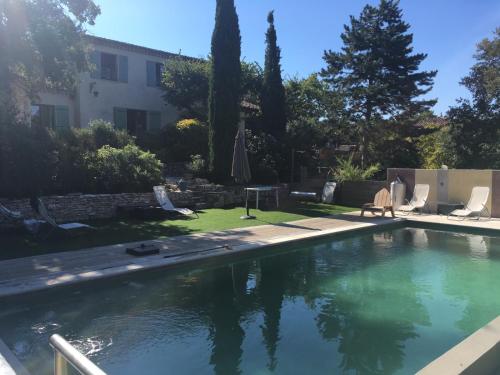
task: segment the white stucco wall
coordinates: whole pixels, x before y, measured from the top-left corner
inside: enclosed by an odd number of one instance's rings
[[[76,127],[87,127],[90,121],[94,119],[102,119],[113,122],[113,109],[117,107],[129,109],[161,112],[161,122],[162,126],[177,120],[178,116],[176,109],[172,106],[166,105],[162,95],[162,90],[157,87],[151,87],[147,85],[147,78],[146,61],[164,63],[164,58],[131,51],[116,47],[98,45],[94,45],[95,50],[128,57],[128,83],[92,78],[88,72],[80,74],[80,81],[74,98],[61,94],[48,93],[44,92],[39,94],[39,100],[35,100],[36,104],[61,105],[68,105],[70,116],[70,125]]]
[[[177,119],[177,113],[174,107],[165,104],[160,87],[147,87],[146,61],[163,63],[163,58],[127,51],[118,48],[96,45],[95,50],[128,57],[128,83],[91,78],[89,73],[81,74],[81,81],[77,95],[80,115],[80,127],[86,127],[91,120],[101,118],[108,121],[113,121],[113,108],[118,107],[130,109],[150,111],[160,111],[162,115],[162,126]]]

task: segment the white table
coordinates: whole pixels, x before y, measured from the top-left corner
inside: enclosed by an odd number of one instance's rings
[[[259,204],[260,192],[275,191],[276,203],[276,207],[279,207],[279,188],[274,186],[259,186],[257,187],[251,187],[245,188],[246,192],[246,207],[248,207],[248,204],[249,192],[252,191],[256,193],[256,209],[260,208],[259,207]]]

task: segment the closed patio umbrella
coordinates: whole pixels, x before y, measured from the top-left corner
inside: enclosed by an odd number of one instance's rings
[[[231,176],[239,183],[244,183],[250,181],[251,175],[247,154],[245,144],[245,136],[244,131],[240,129],[237,134],[235,140],[233,157],[232,168]]]
[[[239,183],[245,183],[251,180],[251,174],[246,150],[245,143],[245,137],[244,130],[239,129],[235,139],[233,158],[232,169],[231,176]],[[256,217],[249,215],[248,198],[248,192],[247,190],[246,203],[246,213],[248,213],[240,218],[245,219],[249,219]]]

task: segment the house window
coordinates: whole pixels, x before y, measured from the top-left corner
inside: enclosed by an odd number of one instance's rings
[[[157,111],[146,111],[115,107],[114,110],[114,123],[116,128],[126,130],[130,135],[139,136],[147,132],[158,132],[161,127],[161,112]]]
[[[90,56],[93,67],[90,73],[91,78],[123,82],[128,82],[128,56],[118,55],[97,51],[92,51]]]
[[[116,81],[118,80],[118,76],[117,71],[118,71],[117,62],[117,56],[112,54],[105,53],[101,53],[101,79]]]
[[[161,86],[162,77],[163,73],[164,67],[162,63],[147,61],[146,72],[147,70],[147,85],[153,87],[157,87]]]
[[[61,129],[70,127],[69,114],[69,109],[67,106],[57,105],[51,105],[35,104],[31,106],[31,126],[40,126],[53,129]]]
[[[40,126],[48,128],[54,128],[54,106],[48,105],[35,104],[31,106],[31,126]]]

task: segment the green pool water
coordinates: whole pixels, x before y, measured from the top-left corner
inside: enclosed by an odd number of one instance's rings
[[[51,374],[53,356],[47,341],[51,334],[59,333],[110,374],[350,374],[412,374],[470,334],[500,314],[500,238],[413,228],[401,228],[383,232],[369,233],[338,239],[331,238],[273,248],[241,261],[187,270],[165,271],[68,289],[21,300],[0,301],[0,336],[33,374]]]

